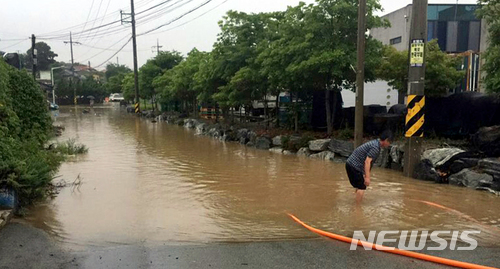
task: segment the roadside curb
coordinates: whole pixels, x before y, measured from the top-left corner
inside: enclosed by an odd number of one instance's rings
[[[0,230],[6,225],[8,224],[11,219],[13,215],[13,211],[12,209],[8,209],[6,210],[0,210]]]

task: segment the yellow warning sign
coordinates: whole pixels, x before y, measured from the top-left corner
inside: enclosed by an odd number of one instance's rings
[[[423,66],[424,60],[425,49],[425,45],[424,40],[413,40],[411,44],[410,59],[410,65],[413,67],[419,67]]]

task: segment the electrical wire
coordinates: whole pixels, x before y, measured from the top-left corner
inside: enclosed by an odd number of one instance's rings
[[[195,8],[192,9],[185,13],[170,21],[166,23],[152,29],[137,35],[138,36],[146,35],[159,29],[165,26],[167,26],[176,21],[195,11],[204,6],[212,1],[213,0],[208,0],[203,3]]]
[[[127,42],[115,53],[105,61],[99,65],[98,65],[93,68],[96,68],[100,67],[105,64],[116,55],[132,40],[132,36],[131,38],[129,38]]]
[[[111,1],[112,0],[108,0],[108,3],[104,13],[106,16],[109,6],[109,5]],[[100,37],[93,43],[94,45],[98,43],[103,37],[102,35],[101,37]],[[82,57],[88,54],[91,50],[92,49],[88,49],[83,55],[80,56]],[[96,35],[95,33],[94,35],[90,41],[89,40],[89,44],[91,42],[95,39]],[[102,19],[100,24],[104,23],[103,22],[104,18],[103,16],[103,19]],[[108,28],[110,27],[106,28],[106,29],[110,29]]]
[[[99,6],[97,10],[96,19],[94,20],[92,25],[91,28],[94,28],[95,24],[95,23],[99,17],[99,15],[103,1],[104,0],[100,0],[100,2]],[[83,41],[88,39],[91,34],[92,33],[88,33],[86,37],[85,37]]]
[[[130,36],[128,35],[126,36],[125,36],[116,42],[109,46],[106,50],[101,50],[103,51],[99,52],[96,54],[84,60],[80,61],[81,62],[85,62],[103,53],[107,50],[112,48],[114,46],[119,43],[126,38]]]
[[[27,38],[25,39],[24,39],[12,45],[5,47],[1,49],[0,50],[4,50],[15,46],[22,43],[23,42],[30,39]]]
[[[83,43],[80,45],[86,47],[90,48],[102,50],[109,51],[116,51],[116,49],[114,49],[98,47],[87,45]],[[124,52],[132,52],[132,50],[121,50]],[[142,50],[136,50],[139,51],[148,51],[151,49],[144,49]]]
[[[180,0],[173,4],[162,9],[154,11],[152,13],[144,15],[143,17],[136,18],[137,25],[147,22],[151,21],[151,17],[147,21],[143,21],[142,19],[149,16],[154,16],[153,19],[157,17],[161,16],[174,10],[180,7],[176,7],[172,9],[162,13],[166,9],[172,6],[183,1],[184,0]],[[97,37],[113,34],[117,34],[124,31],[126,29],[120,29],[121,24],[114,27],[108,31],[102,30],[96,33]],[[90,32],[102,28],[121,22],[121,18],[120,20],[116,20],[109,23],[98,26],[78,32],[74,34],[78,34],[89,33],[90,36]],[[68,33],[63,33],[58,35],[52,36],[40,36],[39,39],[48,40],[62,40],[67,39]],[[193,0],[189,0],[188,2],[194,1]],[[186,4],[180,5],[182,6]]]
[[[96,0],[92,0],[92,3],[88,14],[87,17],[86,21],[82,29],[82,31],[86,29],[85,28],[87,24],[91,14],[91,12],[93,8],[94,2]],[[79,37],[78,38],[78,42],[81,37],[81,33]]]
[[[167,32],[183,26],[199,18],[216,9],[224,4],[230,0],[224,0],[223,2],[210,9],[203,13],[199,15],[194,18],[183,23],[165,30],[158,32],[155,33],[157,34]]]
[[[165,1],[149,8],[140,12],[136,12],[135,15],[139,15],[150,10],[162,5],[172,1],[173,0],[168,0],[166,1]]]
[[[176,10],[190,2],[194,0],[189,0],[186,2],[174,7],[173,6],[177,4],[182,2],[184,0],[179,0],[173,4],[166,7],[162,9],[143,16],[136,19],[136,27],[147,23],[158,17],[162,16]],[[125,31],[129,28],[125,28],[119,29],[123,26],[119,25],[113,27],[108,30],[104,29],[99,31],[95,33],[97,37],[116,35]],[[92,29],[85,30],[85,32],[100,28],[104,26],[111,25],[111,23],[96,27]],[[44,38],[42,39],[55,40],[61,40],[61,37],[54,37],[50,38]],[[66,33],[62,36],[66,37]],[[112,23],[119,22],[116,21]],[[146,17],[150,16],[150,18]]]
[[[42,37],[46,37],[46,39],[50,37],[56,36],[60,36],[62,35],[67,36],[67,33],[72,30],[80,28],[84,25],[88,23],[96,21],[100,19],[109,18],[116,15],[120,14],[121,10],[117,10],[117,11],[111,13],[107,16],[100,17],[90,21],[73,26],[68,27],[63,29],[53,31],[40,34],[38,36]],[[138,7],[140,7],[144,6],[155,0],[143,0],[138,2]],[[121,9],[124,9],[126,9],[130,7],[125,7]],[[75,32],[76,34],[80,34],[80,32]]]

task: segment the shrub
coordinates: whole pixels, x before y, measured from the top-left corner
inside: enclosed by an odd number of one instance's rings
[[[50,183],[62,159],[55,152],[44,149],[44,145],[48,141],[52,123],[48,114],[46,101],[38,84],[24,71],[20,71],[8,66],[0,59],[0,181],[0,185],[12,186],[18,193],[19,204],[23,206],[31,203],[35,200],[44,196],[47,187]]]
[[[85,145],[76,143],[75,139],[70,139],[67,141],[62,143],[58,143],[56,149],[57,152],[64,155],[71,155],[84,154],[88,152],[88,148]]]

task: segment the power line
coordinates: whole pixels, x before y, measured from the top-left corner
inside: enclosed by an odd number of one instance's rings
[[[138,25],[142,25],[151,21],[156,18],[164,15],[176,10],[190,2],[194,0],[190,0],[178,6],[174,6],[184,0],[179,0],[171,5],[138,18]],[[108,30],[105,29],[97,32],[94,34],[98,37],[107,36],[118,34],[122,32],[127,30],[129,28],[118,29],[122,26],[118,25]],[[95,30],[115,23],[119,21],[119,20],[109,23],[105,25],[98,26],[94,28],[85,30],[84,32]],[[44,38],[43,37],[40,39],[49,40],[58,40],[66,36],[66,33],[60,37]]]
[[[95,24],[96,21],[98,20],[100,11],[101,9],[102,4],[103,0],[100,0],[100,2],[99,6],[97,10],[96,19],[94,20],[91,28],[94,28]],[[91,33],[89,33],[85,38],[86,41],[89,37]]]
[[[68,37],[66,33],[73,29],[80,28],[84,25],[88,23],[96,21],[100,19],[108,18],[119,14],[121,10],[117,10],[117,11],[111,13],[107,16],[100,17],[90,21],[73,26],[59,30],[56,30],[51,32],[47,32],[39,35],[40,36],[48,37],[53,36],[60,36],[62,32],[63,34],[64,32],[64,37]],[[141,3],[141,6],[144,6],[155,0],[142,0],[137,3]],[[74,32],[77,33],[83,33],[83,29],[81,32]],[[125,9],[128,7],[125,7],[121,9]]]
[[[170,21],[166,23],[152,29],[138,35],[139,36],[146,35],[161,28],[165,26],[167,26],[176,21],[193,12],[204,6],[212,1],[213,0],[208,0],[203,3],[195,8],[185,13]]]
[[[0,37],[0,42],[10,42],[24,40],[27,38],[10,39],[1,39]]]
[[[26,38],[26,39],[22,39],[22,40],[14,44],[1,49],[0,50],[4,50],[15,46],[22,43],[23,42],[30,39]]]
[[[223,2],[210,9],[196,17],[183,23],[165,30],[163,31],[157,32],[156,34],[167,32],[175,29],[185,25],[203,16],[217,8],[221,6],[230,0],[224,0]]]
[[[168,0],[166,1],[165,1],[149,8],[140,12],[138,12],[134,15],[138,15],[148,11],[162,5],[172,1],[173,0]]]
[[[89,45],[82,43],[81,46],[87,47],[89,48],[102,50],[109,51],[116,51],[116,49],[105,48],[97,47]],[[142,50],[137,50],[140,51],[149,51],[149,49],[144,49]],[[133,52],[130,50],[122,50],[125,52]],[[120,41],[123,40],[122,38]]]
[[[105,50],[103,50],[100,52],[80,62],[85,62],[101,54],[107,50],[108,49],[109,49],[117,44],[126,38],[130,36],[128,35],[125,36],[110,46]]]
[[[109,6],[109,5],[111,1],[112,0],[108,0],[108,3],[106,9],[104,13],[106,16]],[[102,38],[103,36],[99,37],[94,43],[94,45],[98,43]],[[86,51],[81,57],[83,57],[83,55],[86,55],[89,51],[90,53],[90,49]],[[93,40],[95,39],[97,32],[92,38],[89,43]],[[100,24],[102,24],[104,19],[104,16],[103,19],[102,19]],[[110,25],[108,28],[105,29],[109,29]]]
[[[153,19],[168,13],[194,0],[190,0],[183,4],[169,10],[167,9],[183,1],[184,0],[179,0],[173,4],[159,10],[154,11],[139,18],[137,20],[141,20],[139,24],[147,23]],[[115,34],[122,32],[127,29],[118,29],[122,25],[117,25],[108,31],[104,30],[96,33],[96,36],[102,36],[106,35]],[[121,20],[116,20],[109,23],[102,25],[90,28],[91,29],[84,30],[77,34],[89,33],[88,36],[90,35],[90,32],[102,28],[121,22]],[[67,38],[67,33],[56,35],[51,37],[39,36],[39,39],[48,40],[59,40]],[[144,19],[149,16],[151,18]],[[164,13],[164,10],[168,10]]]
[[[126,43],[117,51],[110,57],[105,61],[99,65],[98,65],[93,68],[97,68],[105,64],[116,55],[132,40],[132,37],[130,37]]]
[[[87,16],[86,22],[85,23],[82,29],[82,31],[86,29],[85,28],[87,24],[90,17],[91,12],[93,8],[94,2],[94,0],[92,0],[92,2],[91,7]],[[80,36],[79,35],[78,40],[81,38],[81,33]]]

